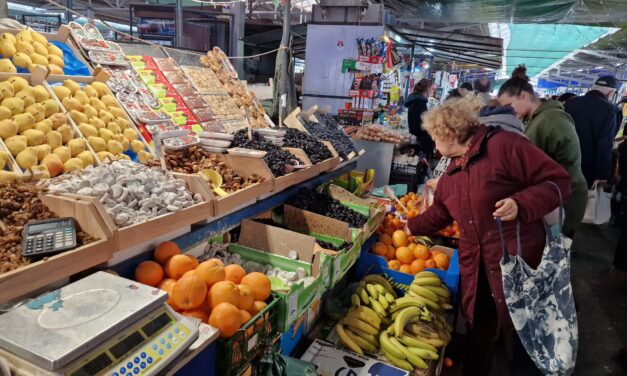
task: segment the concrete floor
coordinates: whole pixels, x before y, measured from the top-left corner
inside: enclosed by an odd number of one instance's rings
[[[618,351],[627,345],[627,285],[625,275],[621,282],[617,282],[611,270],[615,247],[620,232],[619,228],[608,226],[601,227],[582,225],[573,244],[572,267],[572,282],[576,301],[578,306],[579,346],[577,365],[573,376],[627,376],[627,370],[624,358],[622,366],[617,357]],[[491,376],[503,376],[508,373],[504,362],[497,360]],[[462,359],[463,347],[452,344],[449,354],[455,362]],[[443,376],[461,376],[461,368],[457,365],[452,368],[444,370]]]

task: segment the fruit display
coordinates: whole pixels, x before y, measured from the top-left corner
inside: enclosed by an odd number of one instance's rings
[[[47,38],[39,32],[32,30],[21,30],[15,34],[7,32],[3,33],[0,37],[0,53],[3,57],[0,60],[0,72],[13,73],[17,73],[17,67],[30,71],[36,65],[40,65],[48,68],[52,74],[63,75],[64,73],[63,69],[65,65],[63,57],[63,52],[60,48],[53,44],[48,42]]]
[[[117,226],[124,227],[143,222],[162,215],[180,211],[202,201],[202,196],[191,192],[187,190],[185,181],[175,178],[168,173],[158,169],[151,169],[144,165],[121,159],[110,164],[104,164],[94,168],[85,169],[81,174],[64,177],[60,180],[52,182],[49,187],[50,192],[59,193],[69,193],[87,196],[97,197],[103,205]]]
[[[345,206],[339,201],[325,194],[320,193],[313,189],[302,189],[295,195],[289,199],[286,203],[292,206],[342,221],[348,223],[351,227],[360,228],[364,226],[368,220],[368,217],[357,212]]]
[[[385,258],[390,269],[396,270],[408,274],[416,274],[421,272],[427,268],[436,268],[442,270],[448,270],[450,262],[450,256],[431,248],[433,244],[430,238],[423,236],[407,236],[403,230],[395,230],[391,236],[387,234],[382,234],[376,243],[371,247],[371,252]]]
[[[283,140],[283,146],[303,149],[313,164],[315,164],[333,157],[331,151],[321,142],[317,138],[293,128],[288,128],[284,139]]]
[[[248,131],[244,129],[235,133],[235,137],[232,143],[232,147],[244,148],[249,149],[265,151],[267,153],[263,158],[275,177],[286,175],[286,167],[298,163],[298,159],[292,154],[269,142],[264,140],[260,134],[256,132],[252,132],[252,140],[248,140]]]
[[[132,159],[129,155],[136,156],[138,161],[144,162],[153,158],[140,136],[116,98],[105,83],[96,81],[83,86],[69,78],[61,84],[52,86],[52,90],[91,148],[100,160]]]
[[[369,125],[364,127],[357,132],[356,137],[363,140],[381,142],[385,142],[397,144],[401,143],[401,142],[405,138],[397,133],[391,130],[381,126],[377,125]]]
[[[381,234],[387,234],[391,236],[394,231],[405,228],[402,220],[414,218],[420,214],[423,199],[414,192],[410,192],[399,199],[400,204],[396,203],[390,207],[391,211],[386,217],[382,225],[377,231]],[[457,223],[454,221],[452,224],[443,229],[438,232],[438,235],[453,238],[459,238],[460,234]]]
[[[0,274],[19,268],[30,263],[30,259],[22,257],[22,233],[24,225],[30,222],[58,217],[45,206],[38,196],[47,192],[41,187],[24,183],[18,181],[13,183],[0,183],[0,221],[3,225],[0,234]],[[81,246],[97,240],[77,228],[77,245]]]
[[[94,156],[87,146],[86,140],[80,138],[80,134],[69,124],[66,116],[56,101],[42,84],[31,86],[27,80],[22,77],[14,76],[0,83],[0,137],[9,152],[22,171],[12,171],[18,173],[30,169],[39,173],[41,177],[47,178],[56,176],[60,174],[77,170],[94,164]],[[6,159],[12,158],[5,155]]]
[[[242,267],[236,264],[226,265],[216,257],[200,263],[195,257],[182,254],[176,243],[168,241],[159,244],[155,249],[153,255],[154,261],[144,261],[135,268],[135,280],[146,285],[158,287],[168,293],[168,304],[176,311],[187,316],[194,317],[219,329],[221,338],[228,338],[234,335],[239,329],[267,306],[266,301],[271,296],[271,282],[267,276],[258,272],[247,273]]]
[[[315,114],[319,121],[319,123],[312,122],[301,119],[305,127],[310,134],[321,140],[330,142],[338,153],[341,158],[346,159],[349,154],[357,152],[351,138],[346,135],[339,127],[337,121],[334,116],[327,114]]]
[[[385,359],[395,366],[409,371],[428,368],[428,361],[439,359],[439,349],[446,345],[451,339],[452,326],[447,321],[444,311],[454,308],[449,304],[450,292],[435,274],[428,272],[422,272],[416,276],[403,297],[397,297],[392,285],[380,275],[368,275],[363,278],[351,298],[352,305],[345,317],[336,324],[335,330],[341,344],[348,349],[359,354],[368,353],[374,355],[382,354]]]

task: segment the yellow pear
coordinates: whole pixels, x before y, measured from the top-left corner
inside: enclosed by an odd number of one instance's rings
[[[12,117],[12,113],[11,110],[6,107],[2,106],[0,106],[0,120],[3,120],[8,119]]]
[[[15,98],[18,98],[23,100],[25,108],[26,107],[27,107],[35,103],[36,103],[35,98],[33,91],[31,87],[27,87],[22,90],[18,92],[15,94]]]
[[[58,104],[55,99],[50,98],[52,99],[47,99],[42,102],[43,107],[44,105],[45,112],[45,116],[48,117],[59,112],[59,108]]]
[[[27,69],[33,62],[30,56],[23,52],[17,52],[13,58],[13,64],[17,67]]]
[[[15,156],[20,152],[27,148],[27,140],[25,136],[18,135],[10,137],[3,141],[4,142],[7,148],[12,155]]]
[[[49,93],[44,86],[40,85],[37,85],[33,87],[33,93],[35,97],[36,103],[40,103],[50,98],[50,94]]]
[[[107,129],[111,131],[115,136],[115,134],[119,134],[122,132],[118,124],[114,122],[109,122],[107,125]]]
[[[107,151],[115,155],[117,155],[123,152],[123,147],[121,143],[115,140],[109,140],[107,144]]]
[[[89,104],[84,104],[84,108],[82,112],[89,118],[96,117],[97,119],[98,115],[98,112],[94,107]]]
[[[101,152],[97,152],[96,154],[99,160],[104,162],[109,160],[111,161],[115,161],[117,158],[112,154],[107,151],[99,151]]]
[[[35,119],[36,123],[37,122],[44,120],[46,116],[45,115],[45,109],[43,105],[39,103],[35,103],[25,108],[25,113],[29,113],[32,114]]]
[[[23,113],[14,116],[13,119],[18,125],[19,127],[19,133],[21,133],[29,129],[35,128],[34,127],[35,123],[35,119],[33,115],[29,113]]]
[[[4,81],[0,82],[0,98],[4,99],[7,98],[11,98],[13,97],[15,92],[12,84],[8,81]]]
[[[19,92],[25,88],[29,87],[29,83],[28,82],[25,78],[18,76],[13,76],[7,79],[7,81],[12,85],[14,89],[14,93],[18,93]]]
[[[106,124],[102,120],[97,117],[93,117],[88,120],[88,123],[92,125],[96,128],[100,129],[101,128],[105,128],[106,126]]]
[[[0,59],[0,72],[7,73],[17,73],[17,70],[13,63],[8,59]]]
[[[25,41],[29,42],[29,43],[33,41],[33,38],[30,30],[24,29],[15,34],[15,37],[17,41]]]
[[[36,176],[39,180],[43,179],[47,179],[51,178],[50,174],[46,165],[35,165],[30,168],[30,169],[34,176]]]
[[[59,155],[53,153],[46,155],[40,163],[46,166],[51,177],[55,177],[63,172],[63,162],[59,156]]]
[[[0,37],[0,40],[7,40],[11,41],[12,44],[16,44],[17,41],[14,34],[6,32],[7,33],[3,33]]]
[[[33,53],[29,55],[29,56],[31,60],[31,64],[47,65],[49,63],[47,57],[44,56],[37,53]],[[25,67],[28,68],[28,67],[29,66]]]
[[[91,99],[92,98],[98,98],[98,92],[90,85],[85,85],[82,90],[90,97],[90,101]]]
[[[21,134],[27,138],[27,146],[36,146],[42,144],[44,141],[44,133],[40,131],[33,129],[28,129],[21,133]]]
[[[110,95],[105,95],[100,98],[100,100],[104,103],[107,108],[112,107],[119,107],[118,101],[117,100],[114,96]]]
[[[83,151],[77,155],[77,158],[81,159],[82,163],[83,161],[83,166],[86,167],[92,165],[93,167],[94,163],[94,158],[91,152],[89,151]]]
[[[85,92],[79,89],[74,92],[73,97],[74,98],[80,101],[83,105],[88,104],[90,103],[90,99]]]
[[[143,142],[142,142],[138,140],[132,140],[130,143],[131,150],[135,153],[137,153],[141,150],[145,150],[145,146],[144,146]]]
[[[0,105],[5,107],[9,109],[12,113],[14,115],[15,115],[23,113],[25,105],[24,101],[22,99],[14,97],[10,97],[12,98],[4,98],[0,104]]]
[[[45,143],[49,145],[53,150],[61,146],[62,146],[62,134],[57,131],[53,130],[45,134]]]
[[[130,144],[128,139],[122,134],[116,134],[115,136],[114,134],[114,139],[122,144],[123,150],[124,151],[128,150]]]
[[[28,42],[21,41],[17,41],[15,47],[16,45],[16,49],[17,53],[22,53],[28,55],[29,55],[35,52],[34,46]]]
[[[49,55],[49,53],[46,46],[45,45],[40,43],[40,42],[35,41],[34,43],[33,41],[34,52],[40,55],[45,57],[47,59]]]
[[[76,157],[87,149],[86,140],[82,139],[71,139],[66,145],[70,148],[72,157]]]
[[[58,47],[53,44],[49,43],[46,46],[50,56],[51,55],[57,56],[61,58],[63,58],[63,51]]]
[[[0,170],[3,170],[6,164],[6,161],[9,159],[10,155],[11,154],[5,151],[0,151]]]
[[[88,137],[88,142],[92,149],[97,153],[106,150],[106,144],[105,140],[99,137],[95,137],[91,136],[93,137]]]
[[[54,154],[58,155],[63,163],[67,162],[71,157],[71,151],[69,147],[63,146],[62,146],[55,148],[53,151]]]
[[[62,104],[64,108],[68,111],[76,110],[77,111],[82,112],[84,108],[84,105],[78,100],[79,99],[66,97],[62,100]]]
[[[46,144],[42,144],[34,147],[37,153],[37,157],[40,162],[44,159],[44,157],[52,152],[52,149],[50,145]]]
[[[129,121],[125,119],[121,118],[116,118],[115,121],[120,127],[121,130],[123,131],[129,128]]]
[[[73,94],[78,90],[80,90],[80,85],[76,82],[70,79],[68,79],[63,81],[63,86],[67,87],[71,92]]]
[[[20,176],[21,175],[16,172],[1,170],[0,171],[0,183],[10,183],[16,181]]]
[[[34,42],[39,43],[44,46],[45,46],[49,43],[48,42],[47,38],[38,32],[36,31],[31,31],[31,36]]]
[[[99,118],[106,124],[112,121],[114,121],[115,118],[113,116],[110,112],[102,110],[100,110],[99,113]]]
[[[106,95],[110,95],[111,93],[106,83],[96,81],[91,84],[93,88],[97,91],[100,98],[103,99],[102,97]]]
[[[70,159],[64,163],[64,172],[66,173],[82,169],[83,167],[83,163],[81,159],[77,158],[72,158]]]
[[[105,128],[100,128],[98,131],[100,139],[101,138],[106,142],[107,142],[112,139],[113,139],[114,134],[109,130]]]
[[[91,97],[90,99],[90,103],[92,107],[99,111],[102,110],[107,110],[107,108],[103,102],[99,99],[95,97]]]
[[[139,162],[144,164],[153,159],[153,155],[145,150],[139,150],[138,154],[137,152],[137,157]]]
[[[0,39],[0,53],[4,58],[9,59],[13,57],[17,51],[15,44],[8,40],[4,39]]]
[[[18,124],[16,122],[9,118],[10,119],[5,119],[0,121],[0,138],[4,140],[10,137],[17,135],[19,128]]]
[[[69,142],[74,136],[73,128],[66,124],[65,124],[56,129],[57,133],[58,131],[62,136],[62,140],[63,144],[65,144]]]
[[[122,154],[117,154],[116,157],[118,160],[131,160],[131,159],[128,155],[124,154],[120,153]]]
[[[59,100],[63,100],[65,98],[70,97],[71,93],[70,89],[64,86],[57,85],[52,87],[53,91]]]
[[[52,64],[61,68],[64,68],[65,64],[62,57],[61,57],[54,55],[50,55],[49,54],[48,59],[49,64]]]
[[[115,118],[126,118],[126,113],[123,109],[115,107],[111,107],[110,106],[109,111]]]
[[[58,129],[57,128],[64,124],[67,124],[68,120],[66,115],[62,113],[57,113],[48,117],[47,119],[52,121],[53,130],[54,129]]]
[[[38,163],[37,154],[36,150],[32,147],[28,147],[16,155],[16,160],[17,164],[23,169],[27,169],[37,164]]]
[[[129,128],[129,129],[124,130],[123,135],[130,141],[128,142],[139,139],[138,138],[138,133],[134,130]]]
[[[55,75],[63,75],[64,73],[63,68],[55,64],[51,63],[49,64],[48,65],[48,69],[50,70],[50,74]]]
[[[83,137],[87,138],[93,136],[98,136],[98,132],[97,128],[90,124],[84,123],[82,123],[78,125],[79,129],[83,136]]]
[[[40,121],[35,124],[34,129],[38,130],[46,134],[51,131],[53,130],[53,128],[52,121],[49,119],[45,119]]]
[[[71,110],[69,114],[71,115],[69,115],[74,121],[74,122],[78,124],[82,123],[86,123],[89,121],[88,120],[87,116],[80,112],[76,110]]]

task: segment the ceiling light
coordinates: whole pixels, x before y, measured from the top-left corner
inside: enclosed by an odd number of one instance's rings
[[[578,69],[577,72],[581,72],[585,69]]]
[[[597,66],[597,67],[594,68],[596,69],[602,69],[605,67],[601,66]]]

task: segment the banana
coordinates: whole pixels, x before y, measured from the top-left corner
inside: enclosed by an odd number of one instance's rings
[[[369,296],[370,294],[369,298],[374,299],[378,299],[379,293],[373,284],[366,284],[366,289],[367,289]]]
[[[350,327],[354,327],[359,329],[369,334],[375,335],[378,333],[378,329],[375,328],[371,326],[367,323],[356,318],[357,317],[348,316],[343,319],[344,324]]]
[[[418,285],[411,285],[410,287],[410,291],[414,292],[414,293],[424,297],[434,302],[438,302],[438,295],[434,292],[429,289],[426,288]]]
[[[378,301],[374,299],[370,299],[370,304],[371,306],[374,310],[381,318],[386,317],[386,315],[387,315],[385,310],[379,301]]]
[[[359,294],[360,297],[363,303],[367,305],[370,304],[370,300],[368,296],[368,294],[362,286],[360,286],[356,289],[356,293]]]
[[[407,361],[416,367],[422,369],[428,368],[427,364],[416,354],[410,351],[403,345],[394,337],[390,337],[389,340],[396,348],[402,352]]]
[[[387,290],[386,291],[385,287],[379,284],[373,284],[375,288],[379,294],[379,295],[384,294],[385,294]]]
[[[442,286],[442,282],[439,278],[435,277],[422,277],[420,278],[415,278],[412,283],[417,285],[424,286],[438,286],[436,287]]]
[[[399,341],[410,348],[416,348],[423,349],[435,352],[437,352],[437,351],[436,347],[424,342],[409,335],[405,334],[399,338]]]
[[[335,330],[341,343],[350,350],[363,356],[363,350],[354,342],[351,339],[347,334],[344,329],[342,323],[343,320],[341,320],[335,325]]]
[[[403,309],[412,306],[420,308],[424,307],[426,305],[423,298],[421,299],[409,296],[405,296],[396,300],[394,304],[390,308],[391,312],[395,312]]]
[[[440,357],[439,356],[436,351],[433,351],[420,348],[414,348],[408,347],[407,350],[415,354],[421,358],[424,359],[436,360]]]
[[[434,293],[439,297],[448,298],[450,297],[450,292],[447,287],[441,286],[424,286],[424,285],[420,287],[422,287]]]
[[[368,312],[362,310],[350,309],[346,317],[353,317],[362,321],[368,324],[374,328],[378,330],[381,322],[378,316],[374,312],[374,316]]]
[[[361,304],[361,300],[359,296],[360,295],[354,294],[351,295],[351,302],[353,307],[359,307]]]
[[[375,346],[358,335],[352,332],[350,326],[347,331],[346,329],[345,331],[346,335],[356,344],[362,349],[370,353],[376,353],[377,349]]]
[[[360,336],[363,339],[367,341],[373,345],[377,348],[379,348],[379,343],[378,336],[369,334],[357,328],[353,327],[348,327],[348,329],[356,335]]]
[[[387,326],[391,325],[393,321],[388,317],[387,316],[381,319],[381,323],[386,326]]]
[[[378,298],[379,303],[381,304],[383,308],[387,310],[387,309],[389,306],[389,304],[387,300],[384,295],[380,294]]]
[[[453,308],[453,306],[447,303],[441,303],[440,306],[441,309],[445,310],[449,310]]]
[[[394,299],[395,298],[397,297],[396,293],[394,289],[388,280],[386,280],[383,276],[376,274],[371,274],[366,276],[361,280],[367,283],[378,284],[382,285],[389,293],[393,295]]]
[[[406,294],[409,296],[417,299],[422,302],[422,303],[428,307],[433,310],[439,310],[440,308],[439,303],[437,303],[423,296],[417,294],[412,291],[410,291]]]
[[[379,327],[381,323],[381,319],[375,311],[369,307],[363,305],[361,306],[353,309],[358,312],[360,312],[361,311],[369,317],[369,320],[373,320],[374,324],[373,326],[378,328]]]
[[[387,360],[393,365],[399,368],[403,369],[407,371],[412,371],[415,369],[414,368],[410,363],[403,359],[394,356],[388,352],[384,350],[383,349],[383,353]]]
[[[426,278],[430,277],[434,277],[439,279],[439,276],[435,273],[428,271],[423,271],[417,274],[416,274],[414,279]]]
[[[390,303],[393,303],[395,300],[394,296],[388,292],[386,292],[385,295],[386,300]]]
[[[410,318],[418,315],[419,317],[421,310],[416,307],[408,307],[403,310],[396,318],[393,325],[394,325],[395,336],[398,337],[402,335],[404,328],[406,323]]]
[[[435,339],[440,338],[440,333],[437,331],[428,326],[424,325],[419,325],[414,324],[410,325],[406,325],[405,330],[413,334],[426,338],[433,338]]]
[[[391,342],[387,332],[383,331],[379,336],[380,348],[385,352],[387,352],[393,356],[397,358],[404,359],[405,357],[403,353],[397,348]]]

